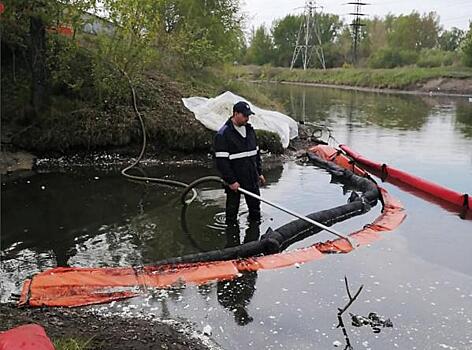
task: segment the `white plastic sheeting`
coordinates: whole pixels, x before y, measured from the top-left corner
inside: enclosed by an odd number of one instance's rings
[[[280,136],[283,147],[287,148],[290,140],[298,136],[298,127],[297,122],[288,116],[278,112],[261,109],[255,106],[245,99],[228,91],[214,98],[195,97],[183,98],[183,102],[186,107],[195,114],[196,119],[200,121],[207,129],[218,131],[232,114],[232,108],[235,103],[239,101],[245,101],[249,103],[255,115],[250,117],[250,124],[256,129],[266,130],[276,133]]]

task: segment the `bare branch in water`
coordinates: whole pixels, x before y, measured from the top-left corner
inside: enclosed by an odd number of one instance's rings
[[[338,319],[338,323],[337,328],[341,327],[345,339],[346,345],[344,349],[345,350],[353,350],[344,322],[342,316],[346,311],[358,297],[363,288],[363,285],[360,286],[356,293],[352,297],[349,286],[348,281],[346,276],[345,279],[345,283],[346,289],[349,299],[348,303],[342,308],[338,308],[338,313],[337,315]]]

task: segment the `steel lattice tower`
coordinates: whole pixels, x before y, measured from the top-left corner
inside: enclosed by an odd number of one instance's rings
[[[304,18],[300,26],[296,45],[294,50],[290,69],[293,69],[294,65],[300,54],[302,58],[303,68],[305,70],[307,69],[314,51],[315,52],[320,62],[323,69],[326,69],[326,67],[323,50],[321,44],[320,31],[316,19],[316,10],[321,7],[315,5],[315,1],[306,1],[304,9]]]

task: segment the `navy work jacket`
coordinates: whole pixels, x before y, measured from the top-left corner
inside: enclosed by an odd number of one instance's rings
[[[223,178],[229,185],[237,181],[245,189],[257,188],[259,183],[259,175],[261,175],[261,159],[255,132],[253,128],[250,124],[246,124],[246,137],[243,137],[235,128],[230,118],[220,129],[215,136],[214,145],[216,164],[217,168],[221,174]]]

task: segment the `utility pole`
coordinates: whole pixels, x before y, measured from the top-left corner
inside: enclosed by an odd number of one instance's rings
[[[353,64],[356,65],[358,58],[357,51],[358,53],[358,45],[360,40],[359,36],[361,27],[365,26],[365,24],[361,22],[361,17],[367,15],[361,12],[362,6],[369,5],[368,3],[360,2],[360,0],[356,0],[356,1],[346,3],[355,6],[354,12],[349,14],[355,17],[350,25],[353,27],[354,36],[353,49]]]
[[[327,69],[326,68],[319,27],[317,22],[316,11],[321,6],[317,6],[315,2],[307,0],[304,9],[304,17],[299,29],[297,41],[293,54],[290,70],[291,68],[292,70],[300,54],[301,55],[304,71],[308,68],[314,50],[320,62],[323,69]]]

